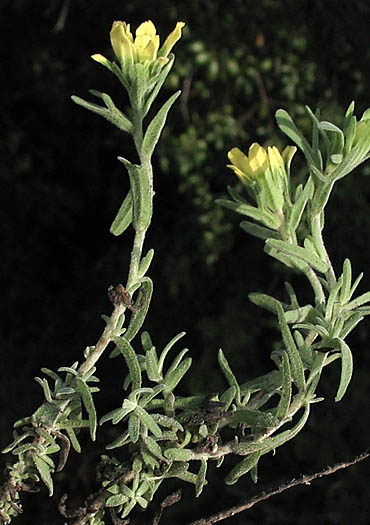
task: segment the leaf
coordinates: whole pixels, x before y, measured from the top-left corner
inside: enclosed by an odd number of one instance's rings
[[[271,239],[266,240],[266,245],[275,249],[287,255],[293,259],[297,259],[307,264],[318,271],[324,273],[328,272],[328,267],[327,263],[323,261],[317,256],[310,252],[304,248],[290,244],[286,241]]]
[[[294,141],[304,154],[310,166],[316,164],[313,156],[313,152],[311,147],[308,142],[300,131],[296,126],[293,120],[290,116],[288,112],[282,109],[276,110],[275,117],[278,125],[281,130],[292,140]]]
[[[167,374],[171,374],[180,364],[182,362],[183,358],[187,353],[189,350],[188,348],[184,348],[181,352],[179,352],[177,356],[174,359],[170,367],[168,368],[167,373]]]
[[[166,386],[168,390],[172,391],[177,385],[179,383],[190,367],[192,363],[192,359],[189,357],[182,361],[181,364],[174,370],[168,371],[165,376],[163,381]]]
[[[235,387],[230,387],[222,394],[220,398],[220,402],[224,405],[226,411],[227,410],[228,410],[231,404],[234,400],[236,396],[236,392],[237,392]]]
[[[130,438],[133,444],[137,442],[139,438],[140,428],[140,420],[138,416],[134,413],[129,417],[128,426],[128,430]]]
[[[349,334],[357,325],[360,322],[365,318],[359,313],[354,313],[345,323],[340,334],[340,338],[345,339]]]
[[[225,483],[228,485],[232,485],[236,483],[240,478],[242,476],[247,473],[256,466],[261,456],[261,452],[256,452],[249,455],[245,458],[232,469],[225,479]]]
[[[282,357],[282,362],[281,366],[283,377],[280,400],[279,401],[275,415],[277,419],[282,420],[286,417],[290,404],[292,392],[292,388],[291,384],[292,380],[288,355],[286,352],[283,352]]]
[[[117,348],[122,354],[126,362],[132,382],[132,389],[134,390],[141,387],[142,380],[141,375],[141,370],[139,362],[135,352],[133,348],[129,342],[125,337],[113,337],[113,340],[117,347]]]
[[[110,111],[108,119],[109,120],[120,129],[127,132],[132,133],[134,129],[133,123],[116,107],[112,99],[109,95],[105,93],[101,93],[101,97],[105,104],[108,110]]]
[[[122,234],[128,227],[132,221],[132,194],[130,190],[127,195],[123,201],[119,210],[110,228],[110,231],[113,235],[118,236]]]
[[[163,372],[163,368],[165,359],[168,353],[178,340],[182,338],[185,334],[185,332],[181,332],[174,337],[173,337],[165,347],[162,352],[159,359],[159,373],[162,374]]]
[[[223,349],[219,349],[218,356],[218,361],[223,373],[224,373],[226,379],[231,387],[234,387],[236,391],[236,399],[237,403],[240,403],[240,387],[235,376],[232,371],[228,362],[222,350]]]
[[[166,462],[166,460],[162,454],[162,452],[161,448],[155,440],[149,436],[142,435],[142,440],[145,446],[150,453],[156,458]]]
[[[76,434],[73,428],[69,426],[66,426],[65,429],[66,433],[67,431],[68,436],[73,448],[77,453],[81,453],[81,447],[76,436]]]
[[[262,412],[258,410],[244,408],[242,409],[238,409],[232,412],[230,423],[233,424],[237,424],[242,423],[250,427],[268,428],[276,426],[279,423],[275,416],[268,412]]]
[[[50,498],[53,494],[53,481],[51,475],[52,470],[48,464],[42,457],[35,455],[32,458],[35,465],[39,473],[42,480],[48,489],[49,491],[49,496]]]
[[[347,257],[344,261],[343,266],[343,270],[342,274],[343,280],[342,287],[340,291],[340,303],[343,305],[347,303],[350,299],[351,286],[352,282],[352,272],[351,263],[350,261]]]
[[[263,240],[270,238],[281,239],[280,233],[268,228],[252,223],[248,221],[242,221],[239,226],[247,233]]]
[[[114,507],[119,506],[124,504],[128,501],[128,497],[126,495],[122,494],[117,494],[109,497],[104,503],[105,507]]]
[[[87,101],[77,96],[71,96],[72,101],[81,106],[103,117],[120,129],[126,132],[132,133],[133,129],[133,124],[124,116],[124,114],[117,109],[112,102],[115,110],[110,110],[98,105]]]
[[[195,491],[196,497],[199,497],[203,490],[204,486],[206,483],[207,462],[207,460],[205,459],[201,459],[200,466],[197,476],[197,480],[195,486]]]
[[[143,278],[148,270],[153,258],[154,254],[154,250],[150,249],[140,262],[138,272],[138,277],[139,279]]]
[[[353,363],[352,354],[350,349],[343,339],[337,338],[341,351],[341,375],[340,382],[335,399],[336,402],[339,402],[343,397],[346,391],[352,376],[353,370]]]
[[[94,442],[96,438],[97,419],[96,412],[92,395],[89,388],[86,384],[84,380],[79,377],[76,377],[76,384],[81,395],[82,400],[88,414],[90,426],[90,431],[91,438]]]
[[[124,335],[125,339],[129,342],[134,338],[140,329],[143,324],[147,314],[149,307],[152,295],[153,289],[153,284],[152,280],[148,277],[144,277],[141,282],[141,285],[139,291],[138,304],[140,304],[145,297],[143,306],[140,310],[133,312],[131,317],[129,325]]]
[[[149,429],[158,439],[162,436],[162,432],[159,426],[158,425],[147,411],[143,409],[140,405],[138,405],[135,411],[135,413],[139,418],[143,425]]]
[[[38,377],[35,377],[36,382],[38,382],[41,386],[43,389],[45,398],[47,402],[52,403],[53,401],[49,385],[47,380],[46,379],[42,379]]]
[[[272,213],[265,211],[263,211],[251,205],[238,202],[235,202],[224,199],[216,199],[215,203],[230,209],[236,212],[254,219],[266,225],[267,227],[275,230],[279,228],[280,224],[280,220]]]
[[[142,156],[150,159],[152,155],[156,145],[158,141],[166,120],[167,115],[171,107],[175,101],[180,95],[181,91],[177,91],[165,102],[161,108],[152,120],[149,125],[145,133],[144,138],[142,143],[141,152]]]
[[[126,431],[112,442],[105,447],[108,451],[109,450],[120,447],[125,445],[129,442],[130,438],[129,433],[130,432]]]
[[[276,313],[277,313],[277,304],[280,304],[280,301],[279,301],[273,297],[266,294],[256,292],[252,292],[248,294],[248,298],[251,299],[249,300],[258,306],[260,306],[271,312]]]
[[[289,218],[288,223],[291,230],[296,231],[299,225],[304,211],[306,207],[308,201],[312,198],[314,190],[314,183],[312,177],[309,178],[303,190],[296,201],[292,206],[289,213]]]
[[[339,278],[337,282],[332,288],[329,294],[327,301],[325,313],[325,320],[329,320],[332,318],[333,312],[333,311],[337,297],[342,285],[342,278]]]
[[[351,298],[353,295],[364,274],[365,273],[361,272],[356,279],[353,285],[352,285],[349,298]]]
[[[310,410],[310,405],[308,402],[304,409],[304,413],[300,419],[293,428],[282,432],[274,436],[268,438],[263,441],[254,443],[252,442],[241,442],[233,446],[233,450],[236,454],[245,455],[260,451],[264,454],[279,447],[296,436],[304,426],[308,418]]]
[[[188,461],[192,459],[193,455],[193,454],[192,450],[183,448],[170,448],[165,450],[164,455],[166,458],[172,461]]]
[[[160,425],[166,428],[169,428],[177,430],[184,431],[184,429],[180,422],[173,418],[162,414],[152,414],[153,419]]]
[[[287,255],[279,250],[273,247],[268,244],[269,240],[265,242],[264,250],[267,254],[276,259],[286,266],[290,268],[297,269],[301,270],[303,272],[307,271],[309,267],[308,267],[307,263],[303,262],[298,259],[294,259],[289,255]]]
[[[145,360],[146,368],[146,372],[148,377],[150,381],[159,382],[162,380],[162,376],[159,372],[158,358],[157,355],[154,345],[151,349],[146,352]]]
[[[294,341],[293,337],[286,321],[283,309],[279,303],[277,308],[278,314],[278,318],[281,331],[285,347],[288,353],[291,366],[292,374],[293,379],[297,387],[300,391],[305,389],[305,381],[303,363],[300,355]]]
[[[348,303],[347,304],[343,310],[348,311],[358,307],[370,301],[370,292],[366,292]]]
[[[142,232],[148,229],[152,216],[152,201],[153,197],[152,180],[152,174],[149,168],[142,166],[134,165],[122,157],[118,157],[118,160],[124,164],[129,174],[133,208],[133,226],[136,232]]]
[[[159,74],[155,79],[155,83],[154,88],[149,97],[148,97],[143,110],[143,117],[145,117],[149,110],[151,106],[167,77],[173,65],[174,61],[174,54],[170,53],[168,56],[169,60],[167,64],[162,68]]]
[[[33,436],[33,433],[31,432],[26,432],[20,436],[16,436],[18,435],[15,433],[14,434],[14,441],[1,451],[4,454],[8,453],[11,451],[25,439],[28,437]]]

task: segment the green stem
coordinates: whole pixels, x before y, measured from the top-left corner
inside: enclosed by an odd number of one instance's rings
[[[86,373],[94,366],[116,334],[117,327],[119,326],[120,320],[126,309],[124,305],[116,305],[106,326],[94,349],[79,369],[80,374]],[[137,282],[139,269],[145,237],[148,227],[144,230],[135,231],[135,235],[131,254],[129,270],[126,286],[128,290],[133,288]],[[142,165],[149,175],[151,183],[151,191],[147,198],[153,198],[152,181],[153,177],[152,166],[149,159],[144,158],[141,153],[141,148],[143,137],[142,113],[139,108],[134,108],[133,113],[133,120],[135,127],[133,137],[138,155],[142,163]]]
[[[144,241],[147,229],[143,231],[136,232],[131,253],[131,256],[129,272],[126,287],[128,290],[133,287],[136,283],[138,274],[139,266],[141,259]]]

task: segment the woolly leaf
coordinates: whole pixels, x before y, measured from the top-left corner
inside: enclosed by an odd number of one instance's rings
[[[92,395],[89,388],[86,384],[84,380],[79,377],[76,377],[76,384],[81,395],[82,400],[88,414],[90,426],[90,431],[91,438],[94,442],[96,438],[97,419],[96,411]]]
[[[141,387],[142,380],[141,375],[141,370],[139,362],[135,352],[133,348],[129,342],[125,337],[114,337],[113,340],[116,345],[118,350],[122,353],[126,362],[130,375],[132,382],[132,389],[134,390]]]
[[[39,473],[42,480],[48,489],[49,491],[50,498],[53,494],[53,481],[51,475],[52,469],[48,463],[40,456],[34,455],[32,459]]]
[[[165,102],[161,108],[155,116],[149,125],[145,133],[141,149],[142,155],[149,159],[152,155],[156,145],[158,141],[166,120],[167,115],[171,107],[175,101],[180,95],[181,91],[177,91]]]
[[[256,452],[249,455],[234,467],[230,472],[225,479],[225,483],[228,485],[233,485],[238,481],[240,477],[249,472],[252,468],[256,466],[261,456],[261,452]]]
[[[347,389],[352,376],[353,368],[353,363],[352,354],[350,349],[348,345],[342,339],[338,338],[337,340],[340,346],[341,352],[341,375],[340,382],[336,396],[334,401],[338,402],[342,399]]]
[[[226,379],[231,387],[234,387],[236,391],[236,399],[237,403],[240,403],[240,387],[235,376],[232,371],[228,362],[222,350],[223,349],[219,349],[218,356],[218,361],[223,373],[224,373]]]
[[[285,346],[288,353],[291,366],[292,374],[293,379],[296,385],[299,390],[303,390],[305,387],[305,383],[304,370],[302,360],[295,343],[292,335],[285,318],[284,312],[280,304],[277,306],[278,312],[278,318],[281,331]]]

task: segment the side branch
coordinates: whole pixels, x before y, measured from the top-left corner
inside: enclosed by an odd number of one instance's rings
[[[299,479],[294,479],[279,486],[262,492],[243,503],[232,507],[214,514],[206,518],[203,518],[190,523],[187,525],[211,525],[231,517],[248,509],[259,503],[296,486],[303,485],[308,485],[315,479],[330,475],[339,470],[349,467],[366,459],[370,456],[370,451],[366,451],[352,460],[336,464],[316,473],[309,475],[302,475]]]

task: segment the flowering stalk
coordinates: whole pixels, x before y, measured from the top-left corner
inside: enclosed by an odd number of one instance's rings
[[[313,304],[300,304],[291,284],[287,284],[288,303],[262,293],[250,293],[251,301],[274,313],[282,337],[281,346],[270,354],[277,369],[241,384],[222,350],[218,351],[218,362],[226,383],[225,389],[218,393],[183,397],[174,393],[193,362],[186,347],[170,360],[171,352],[184,333],[175,336],[158,352],[148,332],[140,331],[149,308],[153,285],[147,274],[154,254],[152,248],[143,257],[143,245],[153,214],[153,174],[151,159],[169,110],[180,92],[171,95],[147,126],[144,120],[173,64],[172,48],[180,37],[183,25],[180,21],[161,47],[154,24],[148,20],[139,26],[134,36],[126,22],[114,22],[109,36],[118,64],[96,54],[92,58],[108,68],[120,81],[128,92],[130,107],[126,113],[119,110],[107,93],[91,91],[104,105],[93,104],[75,96],[72,101],[102,116],[133,138],[139,163],[119,157],[129,176],[130,188],[111,226],[111,232],[117,237],[132,226],[134,238],[126,283],[110,287],[108,293],[114,309],[97,344],[86,348],[83,363],[59,368],[57,373],[43,367],[42,372],[49,378],[36,378],[43,390],[45,401],[31,416],[16,422],[12,443],[4,451],[18,457],[10,468],[0,496],[0,518],[5,524],[21,513],[20,492],[34,489],[40,479],[53,495],[53,473],[63,469],[71,447],[81,453],[78,434],[85,427],[95,441],[98,425],[93,393],[97,392],[96,364],[110,343],[115,345],[109,357],[123,356],[127,374],[124,384],[126,392],[120,405],[101,417],[99,424],[111,423],[119,429],[113,441],[106,446],[108,453],[102,457],[98,470],[101,489],[74,513],[67,510],[64,497],[59,507],[63,516],[75,525],[104,525],[106,511],[111,512],[112,522],[122,522],[136,507],[147,508],[161,484],[171,477],[193,484],[197,498],[207,483],[208,461],[215,461],[218,467],[229,454],[239,456],[239,461],[226,476],[225,483],[232,485],[247,473],[256,483],[261,459],[296,436],[305,426],[313,404],[322,400],[316,392],[323,370],[334,361],[341,359],[341,375],[335,400],[340,401],[348,388],[352,373],[352,353],[345,339],[370,310],[370,291],[353,299],[361,275],[353,282],[350,260],[344,260],[341,276],[336,277],[323,241],[324,210],[334,183],[368,158],[370,150],[370,114],[368,109],[358,123],[353,114],[353,103],[346,113],[342,130],[307,109],[313,124],[313,144],[309,144],[286,111],[279,110],[276,115],[278,125],[303,153],[308,164],[305,184],[296,186],[291,175],[291,162],[297,148],[289,145],[281,154],[275,146],[265,149],[257,143],[252,144],[247,155],[235,147],[229,153],[230,167],[239,178],[247,192],[247,198],[230,188],[231,200],[221,199],[219,203],[251,219],[240,224],[246,232],[264,240],[266,253],[307,277],[314,291]],[[126,448],[123,460],[107,454],[122,447]],[[140,347],[131,343],[140,333]],[[125,324],[125,314],[130,311],[130,320]]]

